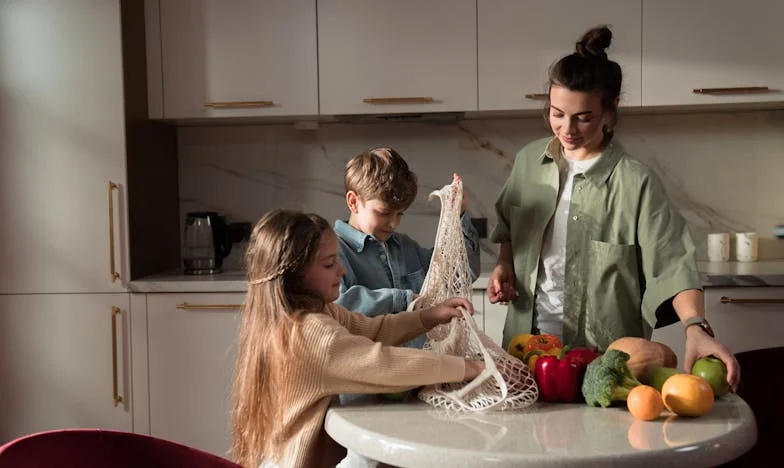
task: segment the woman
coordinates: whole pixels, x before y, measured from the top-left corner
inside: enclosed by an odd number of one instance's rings
[[[740,368],[731,352],[714,338],[704,315],[704,301],[697,274],[693,243],[683,218],[670,207],[665,190],[654,173],[612,143],[622,80],[621,66],[607,58],[605,51],[613,36],[606,26],[589,30],[577,44],[575,52],[560,59],[550,70],[549,99],[544,113],[555,137],[534,141],[518,152],[515,164],[496,202],[498,223],[490,238],[501,244],[498,261],[489,278],[488,295],[491,302],[509,301],[503,341],[504,347],[517,334],[533,331],[554,334],[571,346],[597,346],[603,350],[619,336],[650,337],[656,323],[671,324],[678,318],[684,324],[686,337],[685,368],[689,369],[698,358],[713,354],[724,361],[728,369],[728,381],[734,390],[740,379]]]

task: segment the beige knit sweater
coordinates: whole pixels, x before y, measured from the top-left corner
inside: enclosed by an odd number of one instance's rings
[[[276,463],[282,468],[297,467],[334,467],[346,452],[324,432],[323,423],[332,396],[342,393],[376,393],[397,392],[428,384],[461,381],[465,376],[465,363],[461,357],[437,355],[428,351],[394,346],[405,342],[425,332],[419,311],[385,315],[371,318],[351,312],[336,304],[328,304],[325,314],[308,314],[303,319],[303,357],[286,363],[294,377],[281,390],[286,411],[283,432],[288,439],[283,458]]]

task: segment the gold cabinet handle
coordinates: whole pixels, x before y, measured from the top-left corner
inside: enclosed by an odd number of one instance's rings
[[[548,99],[549,95],[545,93],[532,93],[530,94],[525,94],[524,98],[528,99],[533,100],[543,100]]]
[[[433,103],[436,101],[431,97],[382,97],[378,98],[363,98],[361,102],[368,104],[380,105],[389,104],[426,104]]]
[[[720,299],[720,303],[725,304],[784,304],[784,298],[772,298],[768,299],[762,298],[755,298],[745,299],[731,298],[723,295]]]
[[[769,87],[755,86],[751,87],[737,87],[715,88],[699,88],[691,90],[694,94],[713,95],[732,95],[755,94],[774,92]]]
[[[185,302],[176,305],[176,309],[183,310],[234,310],[242,308],[242,304],[192,304]]]
[[[108,216],[109,238],[110,273],[111,282],[114,282],[120,279],[120,274],[116,271],[115,256],[114,222],[114,206],[113,193],[115,189],[119,192],[120,185],[109,180],[107,184],[108,200]]]
[[[203,107],[217,109],[238,109],[259,108],[274,107],[275,103],[272,101],[220,101],[216,102],[206,102]]]
[[[111,311],[112,345],[112,363],[113,385],[113,401],[115,408],[124,401],[123,397],[119,394],[118,372],[117,339],[117,316],[121,314],[120,308],[113,306]]]

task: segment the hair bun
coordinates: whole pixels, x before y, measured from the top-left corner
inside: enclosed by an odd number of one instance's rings
[[[610,46],[612,38],[612,32],[606,25],[592,28],[584,34],[580,41],[577,42],[575,48],[576,53],[585,57],[594,57],[603,59],[607,59],[606,49]]]

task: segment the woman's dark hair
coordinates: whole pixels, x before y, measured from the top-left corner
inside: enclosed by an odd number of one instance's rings
[[[616,101],[620,95],[622,80],[622,73],[621,68],[616,62],[609,60],[605,51],[611,44],[612,32],[605,24],[588,30],[576,44],[574,52],[561,58],[551,68],[549,72],[549,89],[554,85],[560,85],[572,91],[595,93],[599,95],[601,104],[603,109],[612,113],[613,117],[611,123],[604,129],[605,141],[609,141],[613,135],[613,128],[617,120],[617,110]],[[549,96],[545,108],[545,114],[549,116]]]

